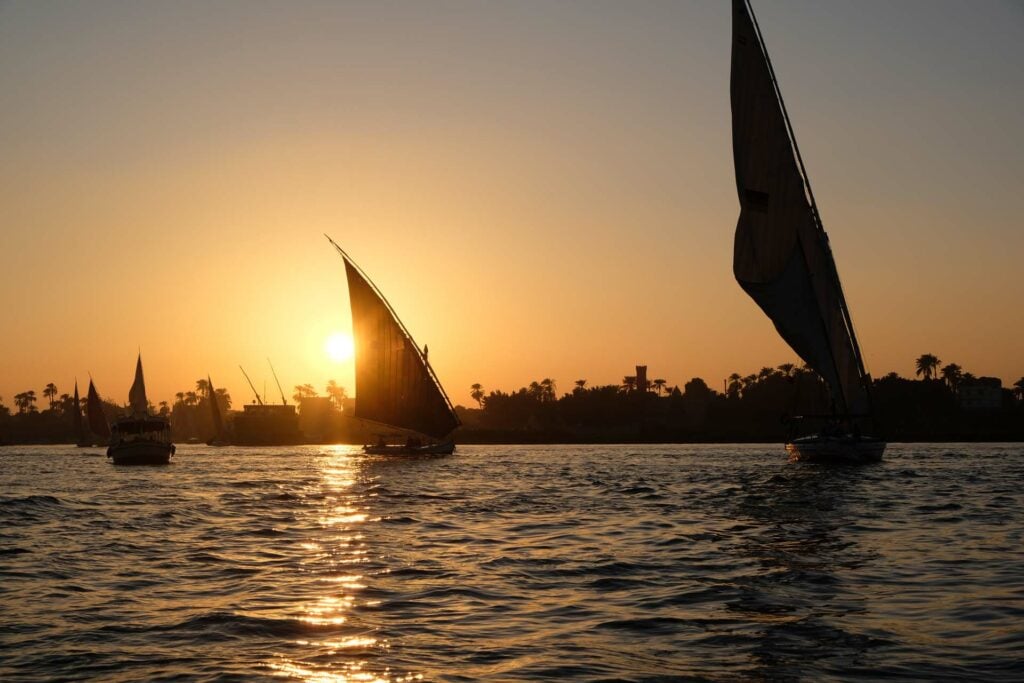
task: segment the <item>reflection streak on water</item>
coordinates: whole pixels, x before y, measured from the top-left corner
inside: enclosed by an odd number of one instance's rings
[[[363,547],[364,535],[358,530],[368,521],[373,522],[365,510],[363,497],[357,492],[359,455],[350,449],[326,449],[316,463],[319,467],[320,481],[308,491],[307,499],[320,502],[309,514],[320,530],[318,539],[298,544],[307,555],[300,563],[321,587],[315,599],[301,602],[297,607],[300,621],[330,632],[327,637],[320,640],[297,640],[292,642],[307,651],[309,662],[278,654],[268,665],[275,675],[316,683],[347,683],[352,682],[395,683],[422,679],[420,674],[396,676],[386,669],[382,672],[369,671],[366,661],[357,657],[388,649],[388,643],[364,632],[351,634],[331,632],[350,624],[353,609],[359,605],[358,592],[367,587],[364,574],[348,572],[336,576],[337,568],[370,562],[369,552]],[[323,664],[325,656],[333,659]]]

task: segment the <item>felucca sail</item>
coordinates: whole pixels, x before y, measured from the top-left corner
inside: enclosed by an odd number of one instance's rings
[[[84,427],[82,418],[80,398],[76,379],[74,387],[74,394],[73,398],[74,404],[73,422],[77,441],[75,443],[81,444],[85,443],[86,438],[84,432]]]
[[[129,393],[129,404],[131,412],[133,416],[144,416],[148,414],[148,401],[146,395],[145,386],[140,354],[138,357],[134,380]]]
[[[208,394],[207,398],[211,407],[211,416],[215,432],[214,438],[221,438],[223,435],[223,423],[217,399],[217,395],[209,375],[208,374],[207,385],[207,390]]]
[[[824,230],[775,76],[755,18],[747,0],[733,0],[733,33],[731,83],[734,165],[741,209],[735,234],[734,274],[739,283],[770,318],[781,336],[830,386],[834,413],[852,415],[868,413],[867,378],[827,237]]]
[[[355,417],[442,439],[461,424],[426,358],[383,296],[341,248],[327,237],[345,261],[355,344],[355,380],[356,388]]]
[[[90,431],[94,434],[105,439],[109,439],[110,435],[110,429],[103,410],[102,402],[95,388],[92,380],[90,378],[87,400],[87,414]]]

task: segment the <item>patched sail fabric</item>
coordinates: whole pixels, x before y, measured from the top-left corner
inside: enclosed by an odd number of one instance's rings
[[[439,438],[447,436],[460,424],[424,357],[398,320],[389,306],[345,254],[345,263],[351,308],[355,346],[356,417]]]
[[[135,377],[129,393],[129,404],[132,415],[146,415],[148,412],[148,401],[146,395],[141,358],[139,354],[137,361],[137,365],[135,373]]]
[[[90,381],[87,398],[87,413],[89,428],[92,433],[103,438],[109,438],[110,434],[109,425],[104,414],[102,402],[92,380]]]
[[[745,0],[734,0],[731,88],[734,163],[741,211],[736,228],[734,250],[734,275],[741,286],[772,320],[781,337],[831,386],[835,412],[859,414],[868,410],[856,345],[844,311],[845,306],[828,239],[811,204],[782,103],[765,50]]]

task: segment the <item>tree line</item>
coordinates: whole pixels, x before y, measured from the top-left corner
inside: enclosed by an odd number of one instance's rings
[[[481,383],[472,384],[469,395],[476,407],[456,406],[464,425],[459,440],[488,442],[625,442],[778,441],[792,435],[794,416],[827,414],[831,409],[828,388],[817,374],[805,365],[787,363],[748,374],[732,373],[723,383],[721,392],[711,388],[702,378],[693,378],[680,387],[658,379],[641,389],[635,376],[625,376],[620,384],[590,386],[586,379],[575,380],[571,391],[557,395],[555,379],[546,378],[511,392],[485,390]],[[935,354],[923,354],[915,361],[916,379],[906,379],[893,372],[871,382],[874,431],[887,439],[909,441],[970,440],[1024,440],[1024,376],[1005,390],[996,379],[976,377],[954,362],[944,366]],[[989,404],[972,406],[961,394],[982,385]]]
[[[88,409],[85,395],[81,395],[77,407],[73,394],[61,393],[55,383],[51,382],[43,388],[42,395],[46,402],[41,405],[35,390],[31,389],[12,396],[14,411],[4,403],[4,397],[0,395],[0,443],[72,443],[76,441],[74,416],[76,409],[87,425]],[[152,414],[166,417],[171,421],[172,438],[179,441],[194,439],[205,440],[213,435],[214,428],[210,402],[211,387],[206,378],[199,378],[190,389],[176,392],[173,401],[150,402],[149,409]],[[340,411],[347,397],[346,389],[330,379],[324,390],[334,407]],[[213,388],[221,416],[229,423],[233,402],[230,394],[225,388]],[[105,418],[109,424],[125,413],[127,407],[111,401],[101,400]],[[311,383],[295,386],[294,401],[300,405],[304,399],[319,397],[318,393]]]

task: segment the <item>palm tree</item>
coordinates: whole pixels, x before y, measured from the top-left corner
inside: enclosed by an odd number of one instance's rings
[[[52,410],[54,405],[54,398],[58,395],[58,390],[55,384],[51,382],[46,385],[43,391],[44,397],[48,399],[49,405],[50,410]]]
[[[167,401],[161,401],[159,404],[159,415],[166,416],[170,413],[170,409],[169,405]]]
[[[482,409],[482,401],[484,397],[484,393],[483,386],[479,383],[475,383],[471,385],[471,398],[477,402],[479,407]]]
[[[758,374],[758,380],[766,379],[772,376],[776,371],[775,369],[768,367],[762,367]]]
[[[296,385],[295,388],[296,393],[292,396],[296,403],[301,403],[304,399],[309,398],[317,397],[318,394],[312,385],[307,383],[303,385]]]
[[[1014,389],[1013,390],[1015,395],[1018,400],[1024,400],[1024,377],[1023,377],[1017,381],[1013,384]]]
[[[941,362],[938,357],[932,354],[922,354],[916,361],[916,376],[923,376],[925,380],[929,380],[934,378],[938,367]]]
[[[185,396],[184,392],[179,392],[175,393],[176,404],[180,404],[184,405],[185,397]]]
[[[344,387],[338,386],[335,380],[330,379],[325,389],[328,396],[338,409],[342,409],[344,400],[347,398],[347,392]]]
[[[622,388],[628,393],[632,393],[636,387],[637,380],[636,376],[624,376],[622,384]]]
[[[655,379],[652,383],[655,388],[656,393],[660,396],[664,389],[667,380],[661,379]]]
[[[542,388],[542,400],[551,401],[555,400],[556,384],[555,380],[549,378],[545,378],[539,383]]]
[[[954,362],[943,367],[941,370],[942,377],[951,391],[955,394],[957,391],[962,375],[962,368]]]
[[[533,380],[528,387],[527,394],[531,397],[537,400],[542,400],[543,389],[539,382]]]
[[[574,382],[576,388],[574,389],[574,393],[581,393],[585,390],[587,383],[587,379],[579,379]]]
[[[205,379],[197,379],[195,385],[196,389],[196,393],[200,396],[208,396],[210,389],[208,381]]]
[[[728,397],[733,398],[738,398],[742,388],[742,377],[737,373],[732,373],[728,378],[728,385],[726,391]]]
[[[34,411],[34,404],[37,400],[34,390],[30,390],[28,391],[19,393],[14,396],[14,401],[19,410],[19,413],[30,412]]]
[[[216,388],[214,393],[218,402],[218,407],[225,413],[230,410],[232,400],[230,395],[225,388]],[[341,390],[344,394],[344,389]]]
[[[787,378],[791,378],[793,375],[796,368],[795,364],[789,363],[785,363],[778,366],[777,365],[777,369],[783,373]]]
[[[198,393],[191,391],[184,393],[185,399],[185,405],[190,406],[194,406],[198,404]]]

